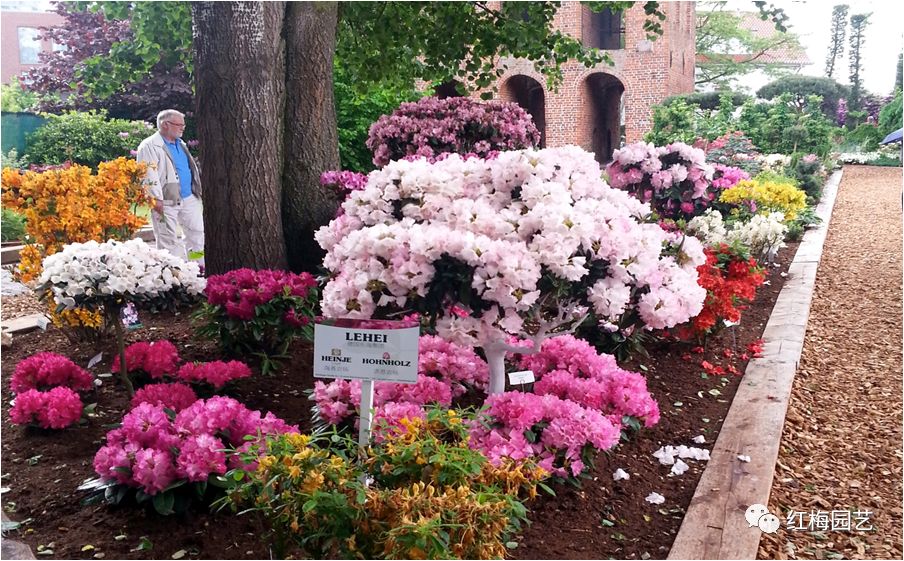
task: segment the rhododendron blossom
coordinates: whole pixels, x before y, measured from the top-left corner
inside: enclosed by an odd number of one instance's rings
[[[595,450],[607,450],[619,442],[620,429],[601,413],[553,395],[539,395],[514,391],[492,395],[486,400],[485,423],[475,423],[471,430],[471,447],[482,451],[494,465],[506,458],[518,459],[533,458],[539,466],[554,474],[562,476],[577,476],[585,469],[583,459]]]
[[[82,415],[83,405],[78,394],[70,388],[63,386],[59,386],[45,392],[31,389],[16,395],[15,402],[10,411],[10,420],[16,424],[36,424],[42,428],[49,429],[63,429],[78,422]]]
[[[252,375],[250,368],[244,363],[239,361],[214,361],[203,363],[188,363],[183,365],[175,376],[183,381],[207,383],[218,389],[222,387],[227,383],[236,379],[247,378]]]
[[[382,116],[371,127],[366,145],[374,154],[373,163],[377,166],[384,166],[392,160],[398,160],[407,156],[424,157],[432,159],[448,153],[473,154],[479,157],[488,157],[490,152],[528,148],[539,144],[540,134],[529,113],[513,102],[481,102],[465,97],[456,97],[441,99],[434,97],[425,97],[417,101],[402,103],[398,109],[391,114]]]
[[[571,326],[592,311],[602,320],[618,323],[625,314],[636,314],[647,328],[666,328],[683,322],[699,312],[705,294],[696,284],[696,255],[703,256],[697,240],[687,237],[680,250],[667,254],[674,241],[655,224],[638,223],[638,218],[649,214],[649,207],[604,183],[594,156],[574,146],[552,149],[502,152],[494,160],[464,159],[455,154],[433,164],[423,159],[393,162],[369,175],[366,188],[352,192],[343,205],[344,215],[317,231],[316,239],[327,252],[323,265],[332,272],[321,305],[325,317],[367,318],[416,311],[436,319],[437,332],[442,338],[467,346],[483,346],[491,368],[490,393],[502,391],[502,362],[510,334],[540,341],[556,330]]]
[[[174,344],[166,340],[151,342],[144,341],[134,343],[125,348],[125,353],[127,370],[131,371],[138,370],[143,371],[153,379],[160,379],[166,376],[172,375],[177,371],[180,360],[178,351]],[[120,358],[117,354],[113,361],[111,371],[120,372]]]
[[[147,403],[151,405],[161,405],[168,409],[178,412],[186,408],[192,404],[198,399],[194,391],[187,385],[180,383],[164,383],[160,384],[149,384],[136,391],[135,395],[130,402],[133,408],[142,403]]]
[[[238,451],[247,451],[254,442],[272,435],[298,431],[297,427],[291,426],[269,413],[264,416],[258,411],[250,410],[233,398],[215,397],[207,400],[198,400],[178,413],[173,421],[167,414],[163,405],[141,403],[124,416],[121,427],[108,432],[105,445],[97,453],[94,460],[94,469],[101,478],[137,488],[150,495],[155,495],[179,480],[194,482],[205,481],[211,475],[223,475],[229,467],[255,468],[243,464]],[[255,437],[247,441],[246,436]]]
[[[661,217],[673,219],[690,217],[700,213],[717,198],[712,183],[715,169],[705,161],[705,153],[700,149],[678,142],[662,147],[656,147],[652,144],[636,142],[613,152],[613,160],[606,169],[611,186],[628,192],[643,202],[650,203],[652,207]]]
[[[45,390],[57,386],[64,386],[75,390],[86,391],[94,388],[94,378],[90,373],[78,366],[65,356],[50,352],[42,352],[33,355],[19,362],[16,366],[10,381],[10,389],[16,393],[21,393],[31,389]]]

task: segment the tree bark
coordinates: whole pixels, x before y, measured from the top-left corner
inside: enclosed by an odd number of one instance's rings
[[[334,217],[338,202],[332,194],[321,188],[319,178],[324,171],[339,169],[338,134],[333,89],[333,56],[335,51],[338,16],[336,2],[287,2],[285,23],[286,37],[286,94],[284,147],[286,158],[283,170],[282,215],[289,265],[293,271],[316,271],[322,262],[324,253],[314,239],[314,231]]]
[[[285,46],[282,32],[286,10],[285,2],[192,2],[192,11],[198,135],[201,149],[205,233],[205,262],[208,272],[218,274],[240,267],[285,269],[287,265],[285,241],[282,226],[281,180],[285,97]]]

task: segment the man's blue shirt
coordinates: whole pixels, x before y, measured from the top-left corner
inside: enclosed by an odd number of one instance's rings
[[[189,163],[188,156],[182,148],[178,139],[172,143],[164,139],[164,142],[171,156],[180,180],[180,194],[183,199],[192,195],[191,185],[192,181],[191,169]]]

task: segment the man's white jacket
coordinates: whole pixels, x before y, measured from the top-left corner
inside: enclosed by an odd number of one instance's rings
[[[162,136],[158,132],[142,141],[137,150],[137,161],[146,163],[148,167],[144,181],[149,195],[153,198],[163,200],[166,206],[179,204],[181,201],[179,177],[174,162]],[[184,142],[179,138],[178,143],[187,156],[192,174],[192,193],[200,199],[202,193],[199,168]]]

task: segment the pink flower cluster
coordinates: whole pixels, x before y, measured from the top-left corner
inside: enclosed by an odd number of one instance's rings
[[[629,192],[643,202],[647,202],[664,218],[689,218],[703,212],[717,196],[711,187],[714,171],[713,167],[706,163],[705,153],[700,149],[678,142],[662,147],[656,147],[651,144],[636,142],[613,152],[613,161],[607,168],[610,186]]]
[[[94,380],[91,374],[74,363],[67,357],[52,352],[40,352],[21,361],[16,365],[10,383],[10,389],[16,393],[21,393],[31,389],[44,390],[58,386],[62,386],[81,391],[91,390],[94,386]]]
[[[250,368],[244,362],[234,361],[215,361],[203,363],[186,363],[181,367],[176,375],[178,379],[189,382],[200,382],[209,384],[218,389],[234,379],[247,378],[252,375]]]
[[[10,417],[12,422],[19,425],[35,423],[44,429],[62,429],[78,422],[82,415],[83,405],[79,396],[74,390],[65,386],[58,386],[48,391],[39,391],[35,389],[30,389],[16,395],[14,404],[10,410]]]
[[[732,187],[741,181],[750,179],[750,174],[739,168],[731,166],[727,166],[722,164],[714,164],[715,173],[713,177],[712,186],[715,188],[724,190]]]
[[[317,285],[316,281],[312,275],[306,272],[298,274],[279,270],[254,270],[245,268],[230,271],[224,274],[209,277],[205,291],[209,304],[223,306],[227,315],[234,318],[247,321],[254,318],[258,306],[268,303],[275,297],[285,295],[307,298],[309,290]],[[308,318],[295,318],[304,324]]]
[[[379,415],[382,408],[390,404],[406,403],[415,405],[420,411],[420,406],[433,403],[449,406],[453,397],[459,397],[471,388],[485,390],[487,386],[489,373],[487,364],[472,349],[451,343],[438,337],[428,335],[420,337],[419,348],[418,381],[414,384],[379,382],[375,384],[374,405]],[[356,412],[360,404],[360,381],[335,380],[328,383],[316,381],[313,396],[322,419],[331,424],[338,424]]]
[[[176,372],[180,361],[178,351],[174,344],[167,340],[162,340],[153,342],[144,341],[131,344],[125,350],[125,357],[127,368],[131,373],[137,370],[144,371],[151,379],[160,379],[165,376],[172,375]],[[120,359],[118,355],[114,358],[111,370],[115,372],[120,372]]]
[[[532,370],[538,380],[533,388],[536,394],[550,394],[579,403],[583,406],[602,412],[618,427],[624,415],[641,419],[648,428],[654,425],[661,419],[658,405],[648,391],[645,378],[640,374],[621,369],[612,355],[599,354],[588,342],[569,335],[564,335],[545,340],[537,354],[520,356],[516,362],[519,368]]]
[[[336,190],[343,200],[351,191],[363,189],[366,185],[367,181],[367,175],[362,173],[351,171],[330,170],[322,173],[320,179],[321,186],[332,188]]]
[[[255,466],[244,466],[238,452],[247,452],[255,441],[270,435],[299,431],[297,427],[291,426],[269,413],[264,416],[258,411],[250,410],[233,398],[215,397],[207,400],[198,400],[178,413],[172,421],[164,410],[164,406],[142,403],[125,415],[120,428],[107,433],[106,444],[97,453],[94,460],[94,470],[102,478],[137,488],[150,495],[155,495],[180,480],[195,482],[206,481],[211,474],[222,474],[230,467],[245,467],[253,470]],[[256,437],[245,441],[246,436]]]
[[[187,385],[180,383],[163,383],[159,384],[149,384],[136,391],[135,395],[130,402],[133,409],[142,403],[147,403],[154,406],[160,405],[168,409],[178,412],[192,405],[198,398],[194,391]]]
[[[426,414],[422,406],[414,403],[406,402],[390,402],[384,404],[375,410],[372,427],[372,433],[375,442],[381,442],[388,436],[402,433],[404,429],[401,423],[402,419],[426,419]]]
[[[494,395],[488,397],[485,423],[475,423],[471,429],[470,446],[483,452],[491,462],[496,463],[506,457],[516,459],[534,458],[543,469],[560,476],[577,476],[587,468],[583,460],[598,450],[606,450],[616,445],[620,438],[620,429],[601,413],[553,395],[540,395],[513,391]]]
[[[524,109],[512,102],[481,102],[465,97],[439,99],[435,97],[425,97],[415,102],[403,103],[393,114],[381,116],[371,127],[366,145],[374,154],[373,163],[380,168],[393,160],[400,160],[407,156],[421,156],[427,158],[435,158],[445,153],[474,154],[482,158],[492,151],[515,150],[536,146],[540,140],[540,134],[531,117]]]

